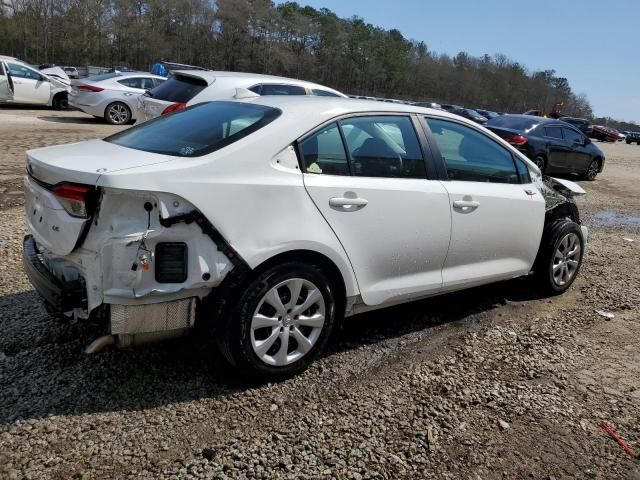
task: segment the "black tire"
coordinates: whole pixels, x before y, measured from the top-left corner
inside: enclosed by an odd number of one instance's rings
[[[315,358],[322,353],[335,325],[337,315],[334,291],[326,276],[318,267],[298,262],[288,262],[268,269],[260,274],[243,290],[235,304],[225,316],[221,328],[217,328],[214,333],[217,346],[221,355],[227,362],[250,380],[267,381],[277,381],[285,379],[304,371]],[[259,357],[253,347],[251,325],[253,317],[262,300],[272,288],[290,279],[304,279],[315,285],[321,293],[325,308],[324,323],[317,339],[309,351],[297,360],[282,366],[269,365]],[[280,340],[278,338],[271,348],[278,350]],[[272,333],[278,328],[282,331],[282,327],[273,327]],[[297,342],[294,338],[294,344],[298,349]]]
[[[542,173],[544,173],[546,166],[546,162],[545,158],[541,155],[538,155],[534,157],[533,161],[540,169]]]
[[[579,273],[584,253],[585,245],[580,226],[571,220],[566,219],[557,221],[545,229],[534,267],[534,273],[537,284],[545,294],[556,295],[563,293],[569,288]],[[579,257],[577,265],[568,280],[561,284],[554,276],[554,265],[556,254],[565,238],[571,235],[575,235],[579,241]]]
[[[55,95],[52,101],[52,107],[56,110],[67,110],[68,108],[68,96],[66,92],[62,92],[64,93],[59,93]]]
[[[130,108],[126,104],[122,102],[114,102],[105,107],[104,119],[109,123],[113,125],[126,125],[131,121],[132,115]]]
[[[629,139],[626,139],[626,142],[628,145],[632,143],[633,142]]]
[[[583,174],[583,178],[588,181],[593,181],[595,180],[600,168],[600,161],[597,159],[593,159],[590,163],[587,169]]]
[[[640,146],[640,141],[639,142],[638,140],[637,145]]]

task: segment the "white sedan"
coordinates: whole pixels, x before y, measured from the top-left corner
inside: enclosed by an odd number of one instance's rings
[[[67,107],[67,98],[70,87],[67,79],[54,75],[50,75],[43,71],[39,71],[35,68],[13,57],[0,56],[0,104],[38,105],[45,106],[51,106],[57,109],[63,109]]]
[[[24,265],[31,282],[52,308],[83,318],[105,318],[111,334],[95,341],[90,352],[109,343],[127,345],[183,334],[199,324],[210,333],[231,365],[259,378],[282,378],[301,371],[323,350],[333,328],[343,317],[413,300],[534,273],[540,286],[553,295],[565,291],[576,278],[587,242],[587,230],[581,224],[572,195],[585,192],[575,183],[543,178],[535,165],[513,147],[477,124],[446,112],[399,104],[333,98],[273,97],[203,103],[98,140],[27,151],[26,214],[31,234],[24,239]]]
[[[109,123],[116,125],[124,125],[136,120],[138,111],[138,99],[145,91],[155,88],[167,79],[163,77],[143,72],[112,72],[72,81],[72,88],[69,98],[69,106],[99,118],[103,118]]]

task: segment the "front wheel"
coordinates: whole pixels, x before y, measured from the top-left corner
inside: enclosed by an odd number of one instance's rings
[[[560,220],[551,225],[543,237],[534,270],[538,283],[546,293],[554,295],[562,293],[568,289],[576,278],[581,265],[585,246],[581,228],[578,224],[570,220]]]
[[[104,117],[107,122],[113,125],[124,125],[130,122],[132,116],[131,111],[127,105],[121,102],[115,102],[109,105],[108,105],[105,111]]]
[[[266,270],[252,281],[240,296],[233,311],[227,316],[224,327],[216,331],[216,340],[223,357],[231,364],[250,377],[264,381],[284,379],[301,372],[322,352],[330,336],[336,317],[336,307],[333,289],[323,272],[314,266],[296,262],[290,262]]]
[[[56,110],[64,110],[68,109],[68,96],[66,92],[62,93],[58,93],[53,99],[52,102],[52,107]]]
[[[544,173],[545,167],[545,158],[540,155],[539,155],[535,157],[533,161],[536,165],[540,169],[541,173]]]
[[[599,167],[600,165],[598,160],[592,160],[588,167],[586,172],[584,174],[584,178],[589,181],[594,181],[599,171]]]

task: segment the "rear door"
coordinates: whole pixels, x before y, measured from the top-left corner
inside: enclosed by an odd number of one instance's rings
[[[407,115],[374,115],[346,118],[322,127],[299,142],[305,187],[318,209],[332,228],[345,249],[354,269],[363,300],[369,306],[437,293],[442,287],[441,269],[448,249],[451,223],[448,193],[438,180],[427,180],[424,153],[418,138],[413,118]]]
[[[543,129],[544,133],[544,138],[548,153],[547,165],[544,173],[566,173],[570,171],[569,165],[571,162],[571,148],[568,141],[564,138],[562,125],[544,125]]]
[[[0,102],[12,102],[14,97],[13,86],[11,75],[5,62],[0,61]]]
[[[51,85],[47,79],[35,70],[18,63],[6,62],[12,77],[14,88],[14,102],[24,104],[48,105],[51,95]]]
[[[585,141],[586,137],[578,131],[568,127],[563,127],[564,138],[571,144],[571,152],[567,166],[569,171],[576,173],[581,173],[586,171],[591,161],[591,155],[585,147]]]
[[[429,132],[446,168],[448,180],[442,182],[449,194],[452,221],[450,246],[443,268],[443,291],[510,278],[528,273],[532,267],[540,242],[544,222],[545,210],[544,200],[532,183],[526,164],[515,156],[506,148],[480,130],[454,120],[428,117],[427,122]]]

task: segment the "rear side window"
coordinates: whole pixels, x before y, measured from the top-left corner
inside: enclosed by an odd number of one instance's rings
[[[338,97],[340,96],[332,92],[320,89],[312,89],[312,94],[315,96],[323,96],[334,97]]]
[[[437,119],[427,118],[427,122],[445,163],[448,175],[450,180],[501,183],[520,183],[520,176],[510,152],[487,136],[469,127],[454,122]]]
[[[426,178],[426,167],[418,139],[410,118],[403,116],[373,116],[371,117],[357,117],[344,120],[340,122],[352,163],[352,172],[354,176],[397,178]]]
[[[515,115],[503,115],[499,116],[492,117],[487,123],[486,126],[491,126],[507,128],[523,132],[527,132],[530,131],[538,125],[540,121],[529,116]]]
[[[207,85],[206,81],[198,78],[194,78],[180,75],[176,75],[171,77],[148,92],[150,97],[162,100],[177,103],[186,103],[203,90]]]
[[[262,84],[260,91],[260,95],[306,95],[306,91],[303,87],[294,85],[266,84]]]
[[[142,89],[149,89],[153,88],[153,80],[149,78],[124,78],[126,79],[119,80],[118,83],[131,88]]]
[[[563,139],[562,130],[562,128],[557,126],[550,126],[548,127],[544,127],[545,135],[547,137],[561,139]]]
[[[300,143],[300,151],[302,154],[305,172],[310,173],[334,175],[350,175],[350,171],[348,161],[337,124],[333,123],[317,132]]]
[[[223,148],[247,136],[275,120],[282,112],[277,109],[259,105],[231,102],[206,102],[169,115],[163,116],[108,137],[104,141],[134,149],[171,156],[194,157],[201,156]]]

